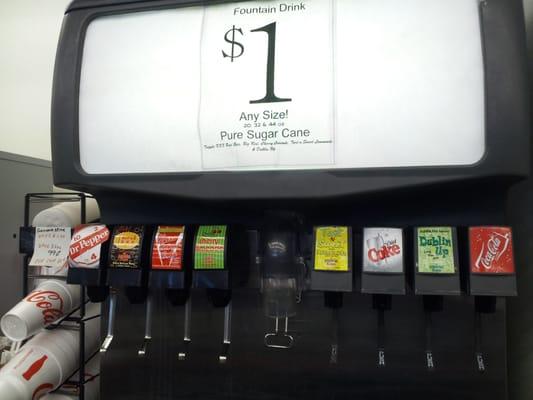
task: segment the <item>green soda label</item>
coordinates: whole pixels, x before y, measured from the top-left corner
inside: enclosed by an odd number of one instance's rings
[[[453,244],[453,232],[451,227],[422,227],[417,229],[418,273],[445,274],[451,274],[455,273],[455,264]]]
[[[225,247],[227,226],[219,225],[216,226],[200,226],[197,233],[195,242],[194,263],[194,269],[198,270],[205,269],[225,269]]]

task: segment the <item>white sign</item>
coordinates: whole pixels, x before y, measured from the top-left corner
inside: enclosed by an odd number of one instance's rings
[[[29,265],[34,266],[50,267],[59,269],[65,266],[69,252],[69,247],[71,239],[71,228],[65,227],[36,227],[35,230],[34,251],[31,259]]]
[[[268,170],[469,165],[481,160],[485,150],[484,101],[484,71],[477,0],[412,0],[405,2],[389,0],[305,0],[296,2],[274,1],[255,1],[132,13],[97,18],[88,25],[84,47],[80,83],[79,116],[80,158],[83,169],[90,174],[180,172],[220,170]]]

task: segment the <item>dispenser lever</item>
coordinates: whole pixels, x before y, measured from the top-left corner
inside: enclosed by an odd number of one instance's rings
[[[429,371],[433,371],[435,368],[435,364],[432,349],[432,316],[431,311],[427,310],[425,313],[425,317],[426,351],[425,350],[426,357],[426,366]]]
[[[112,291],[110,295],[109,310],[108,327],[107,331],[107,335],[100,349],[100,353],[106,353],[114,337],[114,327],[116,314],[117,294],[115,291]]]
[[[337,364],[338,360],[339,344],[338,346],[339,340],[339,309],[335,308],[337,309],[333,309],[333,313],[332,336],[332,341],[330,359],[330,364]]]
[[[378,367],[386,367],[385,354],[385,310],[381,307],[378,311]]]
[[[476,311],[475,316],[475,358],[477,365],[478,370],[480,373],[484,373],[486,368],[482,348],[482,318],[480,312]]]
[[[181,362],[186,359],[187,349],[191,341],[191,313],[192,309],[191,296],[189,296],[186,302],[185,306],[184,329],[184,336],[182,348],[178,354],[178,358]]]
[[[292,348],[294,341],[294,337],[288,334],[288,317],[284,317],[285,323],[284,331],[282,332],[279,331],[279,317],[275,317],[275,332],[265,334],[264,338],[264,342],[267,347],[272,348],[287,349]],[[276,340],[281,338],[286,341],[286,343],[280,342],[276,344]]]
[[[224,310],[224,333],[222,349],[221,354],[219,357],[219,363],[223,364],[227,362],[229,350],[231,342],[231,315],[232,311],[231,300],[226,306]]]
[[[138,351],[138,356],[143,357],[146,355],[147,347],[150,342],[152,337],[151,332],[152,320],[153,302],[152,295],[149,293],[147,298],[146,305],[145,333],[142,346]]]

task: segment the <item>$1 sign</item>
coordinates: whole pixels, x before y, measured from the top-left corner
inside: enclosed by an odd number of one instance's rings
[[[237,58],[243,55],[244,51],[244,46],[240,43],[235,40],[235,36],[236,32],[239,32],[242,36],[243,34],[242,29],[238,28],[236,28],[234,24],[232,28],[233,29],[228,30],[225,35],[224,37],[225,41],[231,44],[231,52],[232,53],[228,54],[222,50],[223,57],[226,58],[228,57],[231,58],[231,62],[233,62],[234,58]],[[240,53],[236,55],[235,52],[235,48],[236,46],[240,48]],[[229,38],[230,33],[231,35],[231,41]]]
[[[255,29],[250,32],[267,32],[268,38],[267,72],[266,75],[266,93],[263,98],[256,100],[250,100],[249,104],[275,103],[280,102],[291,102],[292,98],[280,98],[275,95],[275,59],[276,37],[276,21],[260,28]],[[237,31],[243,36],[243,32],[241,28],[236,28],[234,24],[233,27],[226,32],[224,38],[226,42],[231,44],[231,52],[229,54],[222,50],[223,58],[230,58],[232,63],[236,57],[237,58],[241,57],[244,53],[244,45],[234,39]]]

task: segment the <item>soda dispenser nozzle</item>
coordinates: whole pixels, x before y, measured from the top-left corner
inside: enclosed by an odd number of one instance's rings
[[[191,296],[189,295],[185,304],[184,328],[184,337],[182,347],[178,354],[178,359],[181,361],[185,361],[187,354],[187,350],[191,341],[191,323],[192,307]]]
[[[326,307],[332,310],[331,340],[330,364],[337,364],[338,360],[339,348],[340,315],[340,310],[343,304],[343,294],[339,292],[334,292],[328,291],[324,293],[324,302]]]
[[[496,302],[497,298],[494,296],[475,296],[475,360],[477,368],[480,373],[484,373],[486,369],[486,365],[485,360],[483,353],[482,338],[482,315],[487,314],[494,313],[496,309]]]
[[[107,352],[112,341],[114,337],[114,328],[116,313],[116,305],[118,300],[117,297],[117,293],[115,289],[111,288],[110,291],[109,309],[108,320],[108,325],[107,334],[101,347],[99,352],[103,353]]]
[[[231,318],[232,308],[231,301],[225,306],[224,313],[224,329],[222,349],[221,354],[219,357],[219,363],[224,364],[228,359],[228,355],[231,342]]]
[[[386,335],[385,324],[385,311],[391,309],[391,302],[392,298],[391,295],[375,294],[373,297],[373,308],[378,311],[377,326],[377,343],[378,361],[377,363],[378,367],[386,367],[385,354]]]
[[[152,339],[151,330],[152,323],[153,301],[152,293],[148,293],[146,304],[146,310],[145,329],[145,333],[142,346],[138,351],[138,356],[143,357],[146,355],[148,345]]]
[[[443,307],[443,296],[433,295],[423,295],[423,302],[425,317],[425,351],[426,367],[428,371],[433,371],[436,366],[432,348],[433,348],[432,342],[433,330],[433,320],[432,316],[434,312],[438,312],[442,311]]]
[[[261,288],[265,313],[267,317],[275,320],[275,331],[264,334],[264,342],[267,347],[276,348],[291,348],[294,343],[294,337],[288,333],[288,320],[296,314],[296,307],[301,298],[305,273],[305,265],[303,257],[299,254],[298,238],[298,227],[289,218],[281,218],[269,218],[269,224],[260,232],[261,272],[262,276],[261,283]],[[280,320],[284,320],[284,329],[280,330]]]

